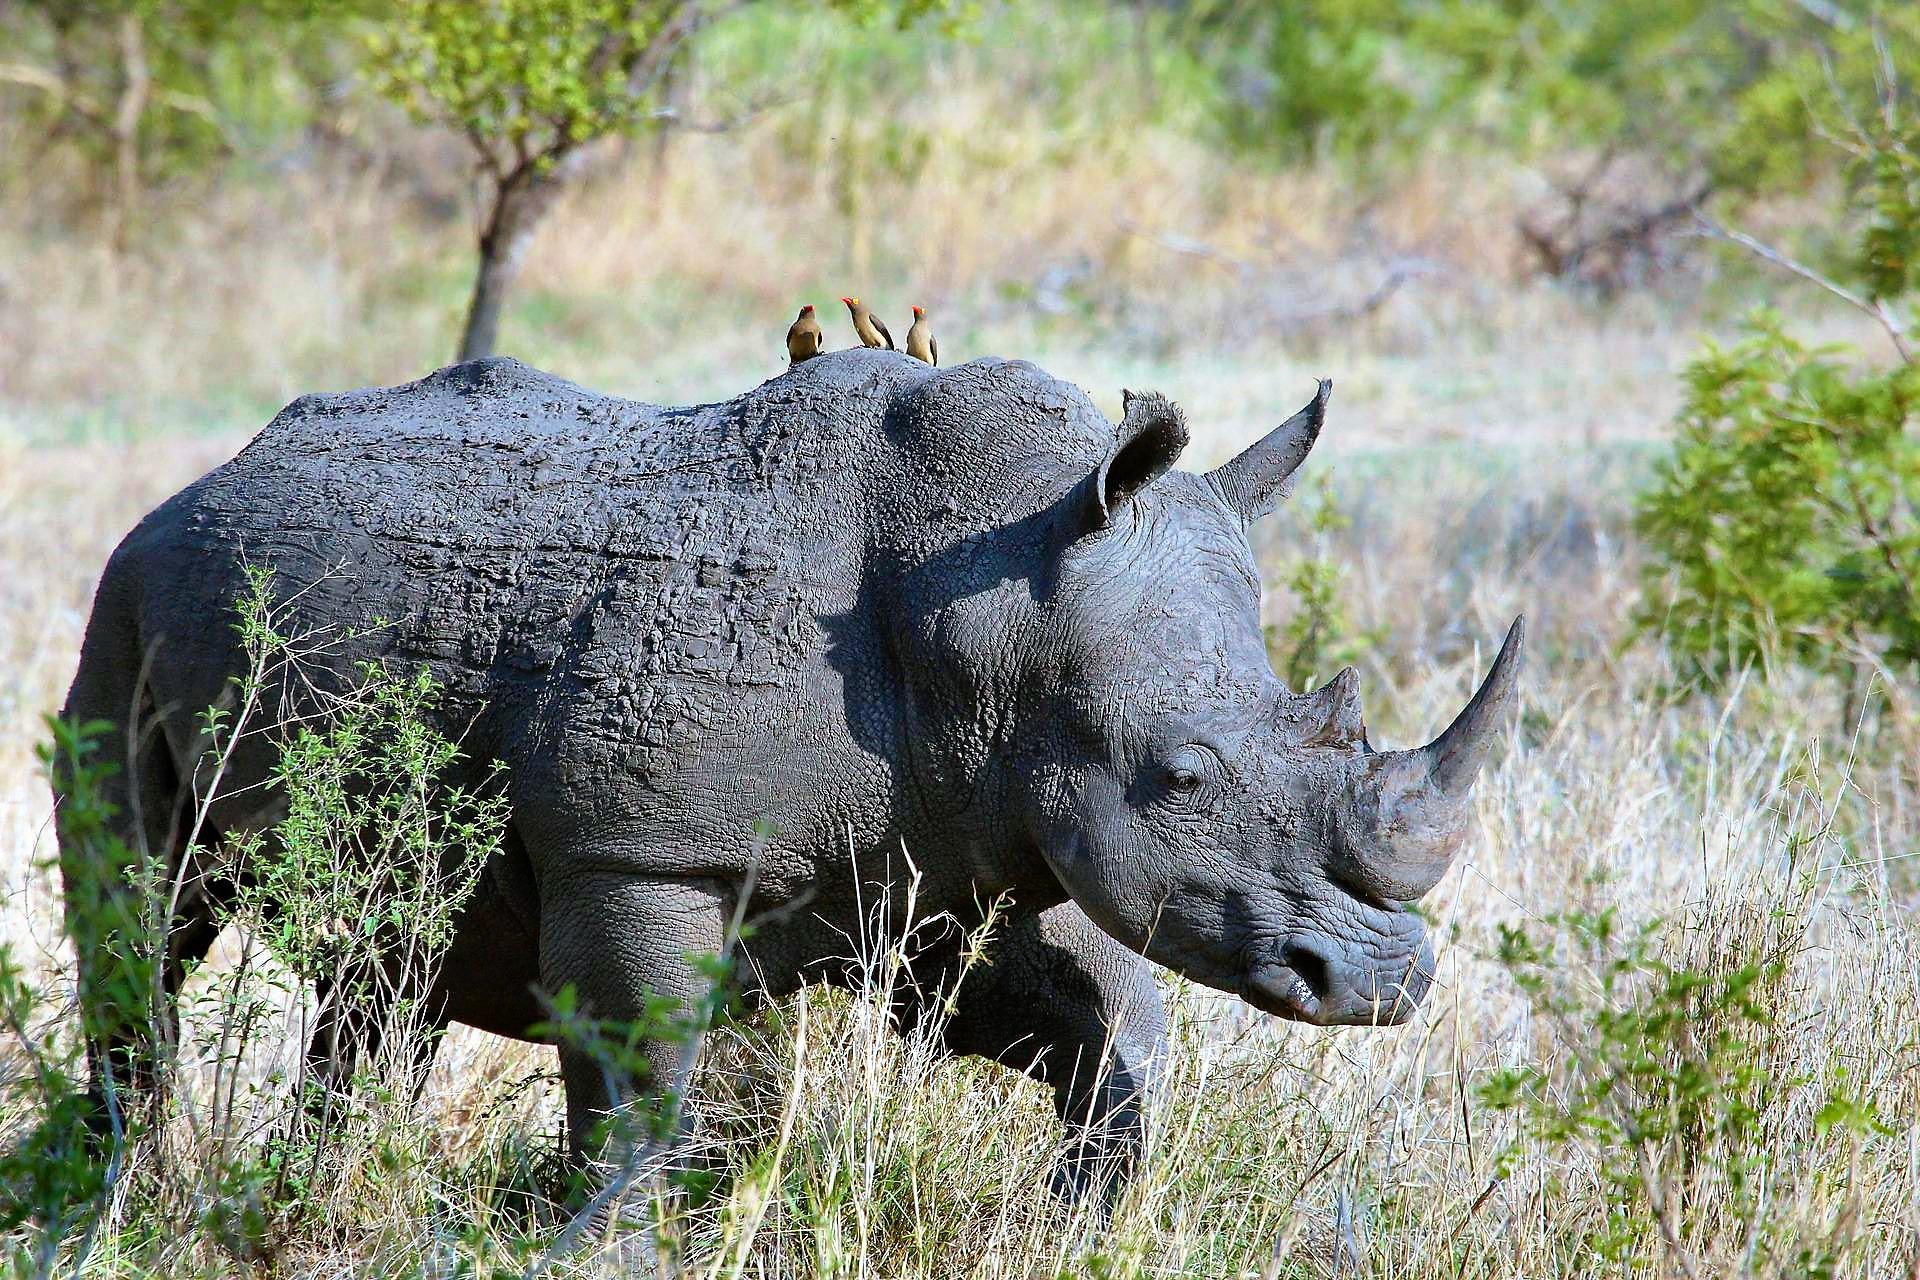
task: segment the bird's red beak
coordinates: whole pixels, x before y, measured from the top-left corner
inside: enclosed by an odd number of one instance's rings
[[[919,306],[915,305],[911,309],[916,318],[922,317],[924,313],[923,309]]]
[[[845,304],[850,306],[855,303],[855,298],[843,296],[840,300]]]

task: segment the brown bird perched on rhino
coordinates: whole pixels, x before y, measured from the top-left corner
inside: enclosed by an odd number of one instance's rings
[[[890,333],[882,321],[876,316],[856,297],[842,297],[841,301],[848,307],[856,333],[865,347],[895,349]]]
[[[916,305],[911,308],[915,318],[906,336],[905,350],[908,355],[935,366],[939,364],[937,340],[932,333],[925,309]]]
[[[807,304],[802,307],[786,334],[786,346],[792,363],[796,364],[820,354],[824,341],[824,335],[813,305]]]

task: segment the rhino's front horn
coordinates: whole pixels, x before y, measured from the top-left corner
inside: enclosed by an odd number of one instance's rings
[[[1441,736],[1420,750],[1433,786],[1448,796],[1460,796],[1468,790],[1488,757],[1516,685],[1524,639],[1525,620],[1523,614],[1515,619],[1491,668],[1468,705]]]
[[[1315,399],[1258,442],[1207,475],[1225,501],[1249,523],[1264,517],[1289,490],[1288,481],[1310,452],[1321,430],[1332,388],[1331,379],[1320,379]]]
[[[1469,788],[1490,754],[1515,689],[1524,635],[1524,618],[1516,618],[1488,674],[1466,707],[1441,736],[1422,748],[1373,755],[1365,778],[1352,794],[1352,808],[1342,821],[1348,834],[1346,872],[1376,898],[1411,902],[1425,895],[1444,875],[1467,829]]]

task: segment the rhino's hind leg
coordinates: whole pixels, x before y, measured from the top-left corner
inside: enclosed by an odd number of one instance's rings
[[[1033,1076],[1053,1089],[1057,1111],[1068,1130],[1067,1146],[1053,1184],[1056,1192],[1073,1200],[1096,1199],[1109,1211],[1133,1171],[1145,1141],[1145,1104],[1155,1084],[1167,1034],[1165,1007],[1146,961],[1097,929],[1076,906],[1068,902],[1042,913],[1016,915],[959,986],[956,1010],[944,1031],[951,1051],[988,1057]]]
[[[419,970],[388,962],[377,969],[372,964],[349,967],[334,979],[316,983],[317,1016],[306,1050],[301,1114],[304,1121],[324,1130],[359,1071],[366,1070],[395,1033],[404,1038],[387,1062],[398,1067],[404,1079],[390,1082],[401,1096],[417,1096],[424,1087],[446,1020],[446,998],[437,991],[429,991]]]
[[[643,1187],[670,1161],[683,1131],[679,1102],[698,1054],[707,1001],[714,992],[711,959],[722,953],[732,894],[727,886],[707,880],[653,879],[620,872],[566,872],[541,884],[540,970],[543,988],[554,995],[571,990],[571,1011],[555,1018],[572,1156],[588,1177],[588,1197],[573,1234],[596,1236],[617,1221],[626,1191]]]
[[[56,753],[52,771],[67,931],[74,947],[96,1130],[103,1134],[160,1114],[166,1061],[178,1041],[176,997],[188,971],[210,950],[220,931],[216,885],[188,866],[189,800],[133,644],[115,645],[117,618],[108,613],[91,621],[78,673],[62,715],[69,734],[88,724],[107,725],[77,759],[69,738]],[[202,844],[218,838],[203,830]]]

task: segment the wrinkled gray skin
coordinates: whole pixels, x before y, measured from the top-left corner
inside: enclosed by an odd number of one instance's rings
[[[774,832],[754,867],[740,982],[749,1003],[847,976],[861,909],[917,865],[921,909],[958,920],[917,969],[929,987],[958,961],[959,933],[1003,890],[1017,904],[943,1034],[953,1052],[990,1056],[1048,1082],[1074,1137],[1065,1175],[1080,1188],[1130,1164],[1165,1024],[1145,956],[1284,1017],[1325,1024],[1402,1022],[1427,992],[1434,962],[1414,901],[1439,880],[1467,822],[1466,793],[1514,685],[1518,627],[1470,708],[1428,749],[1378,754],[1366,744],[1352,672],[1304,697],[1284,688],[1265,657],[1248,525],[1275,504],[1318,432],[1328,392],[1235,461],[1204,477],[1170,470],[1187,439],[1179,412],[1158,396],[1131,396],[1118,429],[1077,389],[1026,363],[985,359],[938,370],[893,352],[857,349],[814,358],[729,403],[668,410],[596,395],[507,359],[475,361],[407,386],[296,400],[241,453],[146,517],[106,566],[66,715],[155,725],[126,775],[127,831],[186,869],[169,983],[210,947],[223,894],[218,839],[277,819],[268,742],[239,754],[213,797],[202,850],[185,850],[180,816],[207,769],[198,718],[244,665],[232,626],[247,563],[270,565],[287,635],[322,629],[335,640],[305,666],[319,687],[346,687],[363,659],[427,664],[445,687],[441,728],[464,742],[471,785],[493,759],[507,765],[508,835],[465,913],[432,1006],[441,1017],[521,1037],[545,1015],[538,995],[572,985],[598,1017],[637,1016],[649,991],[691,998],[703,984],[688,955],[718,952],[755,858],[755,824]],[[617,1098],[591,1061],[561,1050],[575,1147]],[[141,1088],[147,1051],[131,1032],[95,1045],[95,1064]],[[313,1053],[323,1072],[353,1052],[354,1028],[341,1023]],[[681,1078],[685,1047],[659,1044],[653,1078]]]

